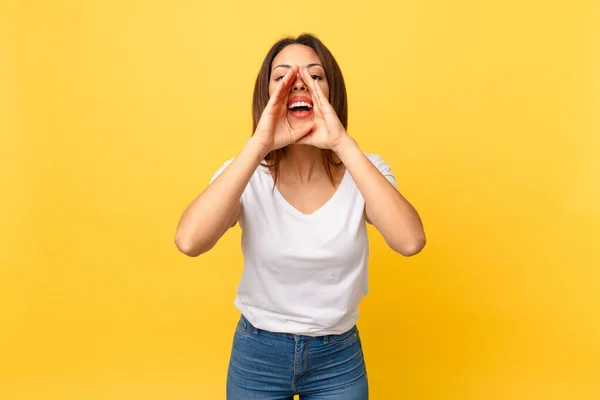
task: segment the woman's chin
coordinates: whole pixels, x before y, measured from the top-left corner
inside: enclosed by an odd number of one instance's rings
[[[307,112],[303,111],[299,116],[299,112],[295,112],[293,113],[288,111],[287,118],[291,128],[295,130],[299,129],[305,126],[309,123],[312,123],[313,119],[313,115],[312,110]]]

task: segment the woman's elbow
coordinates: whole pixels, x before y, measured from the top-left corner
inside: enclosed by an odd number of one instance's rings
[[[407,241],[402,241],[401,243],[391,244],[390,243],[390,247],[395,251],[404,256],[408,257],[413,256],[421,252],[424,247],[426,243],[426,239],[424,234],[413,237]]]
[[[208,251],[213,246],[204,245],[200,242],[192,240],[189,236],[184,235],[178,232],[176,233],[174,241],[177,248],[180,252],[190,257],[197,257],[202,254]]]

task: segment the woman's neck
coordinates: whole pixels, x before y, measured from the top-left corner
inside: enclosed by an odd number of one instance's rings
[[[323,163],[323,157],[321,149],[313,146],[293,144],[286,147],[284,151],[284,156],[280,164],[280,173],[282,177],[295,180],[304,183],[315,178],[319,178],[326,173]]]

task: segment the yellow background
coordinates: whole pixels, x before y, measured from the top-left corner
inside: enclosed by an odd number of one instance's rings
[[[360,323],[373,399],[543,399],[586,400],[600,397],[600,1],[498,0],[326,2],[240,1],[1,1],[0,9],[0,399],[145,399],[223,399],[227,365],[237,312],[232,303],[242,266],[239,227],[228,233],[211,252],[193,260],[177,252],[172,240],[179,215],[226,159],[235,156],[251,133],[250,105],[254,80],[266,51],[281,35],[314,32],[330,47],[345,73],[349,95],[350,132],[364,151],[380,153],[395,171],[402,191],[421,212],[429,242],[422,254],[408,260],[388,249],[379,234],[372,229],[371,292],[362,304]]]

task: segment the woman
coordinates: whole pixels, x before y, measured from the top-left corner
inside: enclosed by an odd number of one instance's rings
[[[366,223],[374,224],[392,249],[406,256],[417,254],[425,245],[425,236],[418,213],[399,192],[389,166],[377,155],[363,153],[347,132],[347,100],[343,76],[332,54],[315,36],[304,34],[296,38],[285,38],[276,43],[267,54],[256,80],[253,101],[253,135],[234,159],[228,161],[215,174],[210,184],[185,210],[178,224],[175,241],[179,250],[190,256],[197,256],[211,249],[225,232],[239,221],[243,232],[244,269],[235,303],[242,314],[235,332],[227,382],[227,399],[292,399],[295,393],[303,400],[363,400],[368,398],[368,382],[357,325],[359,302],[367,292],[368,245]]]

